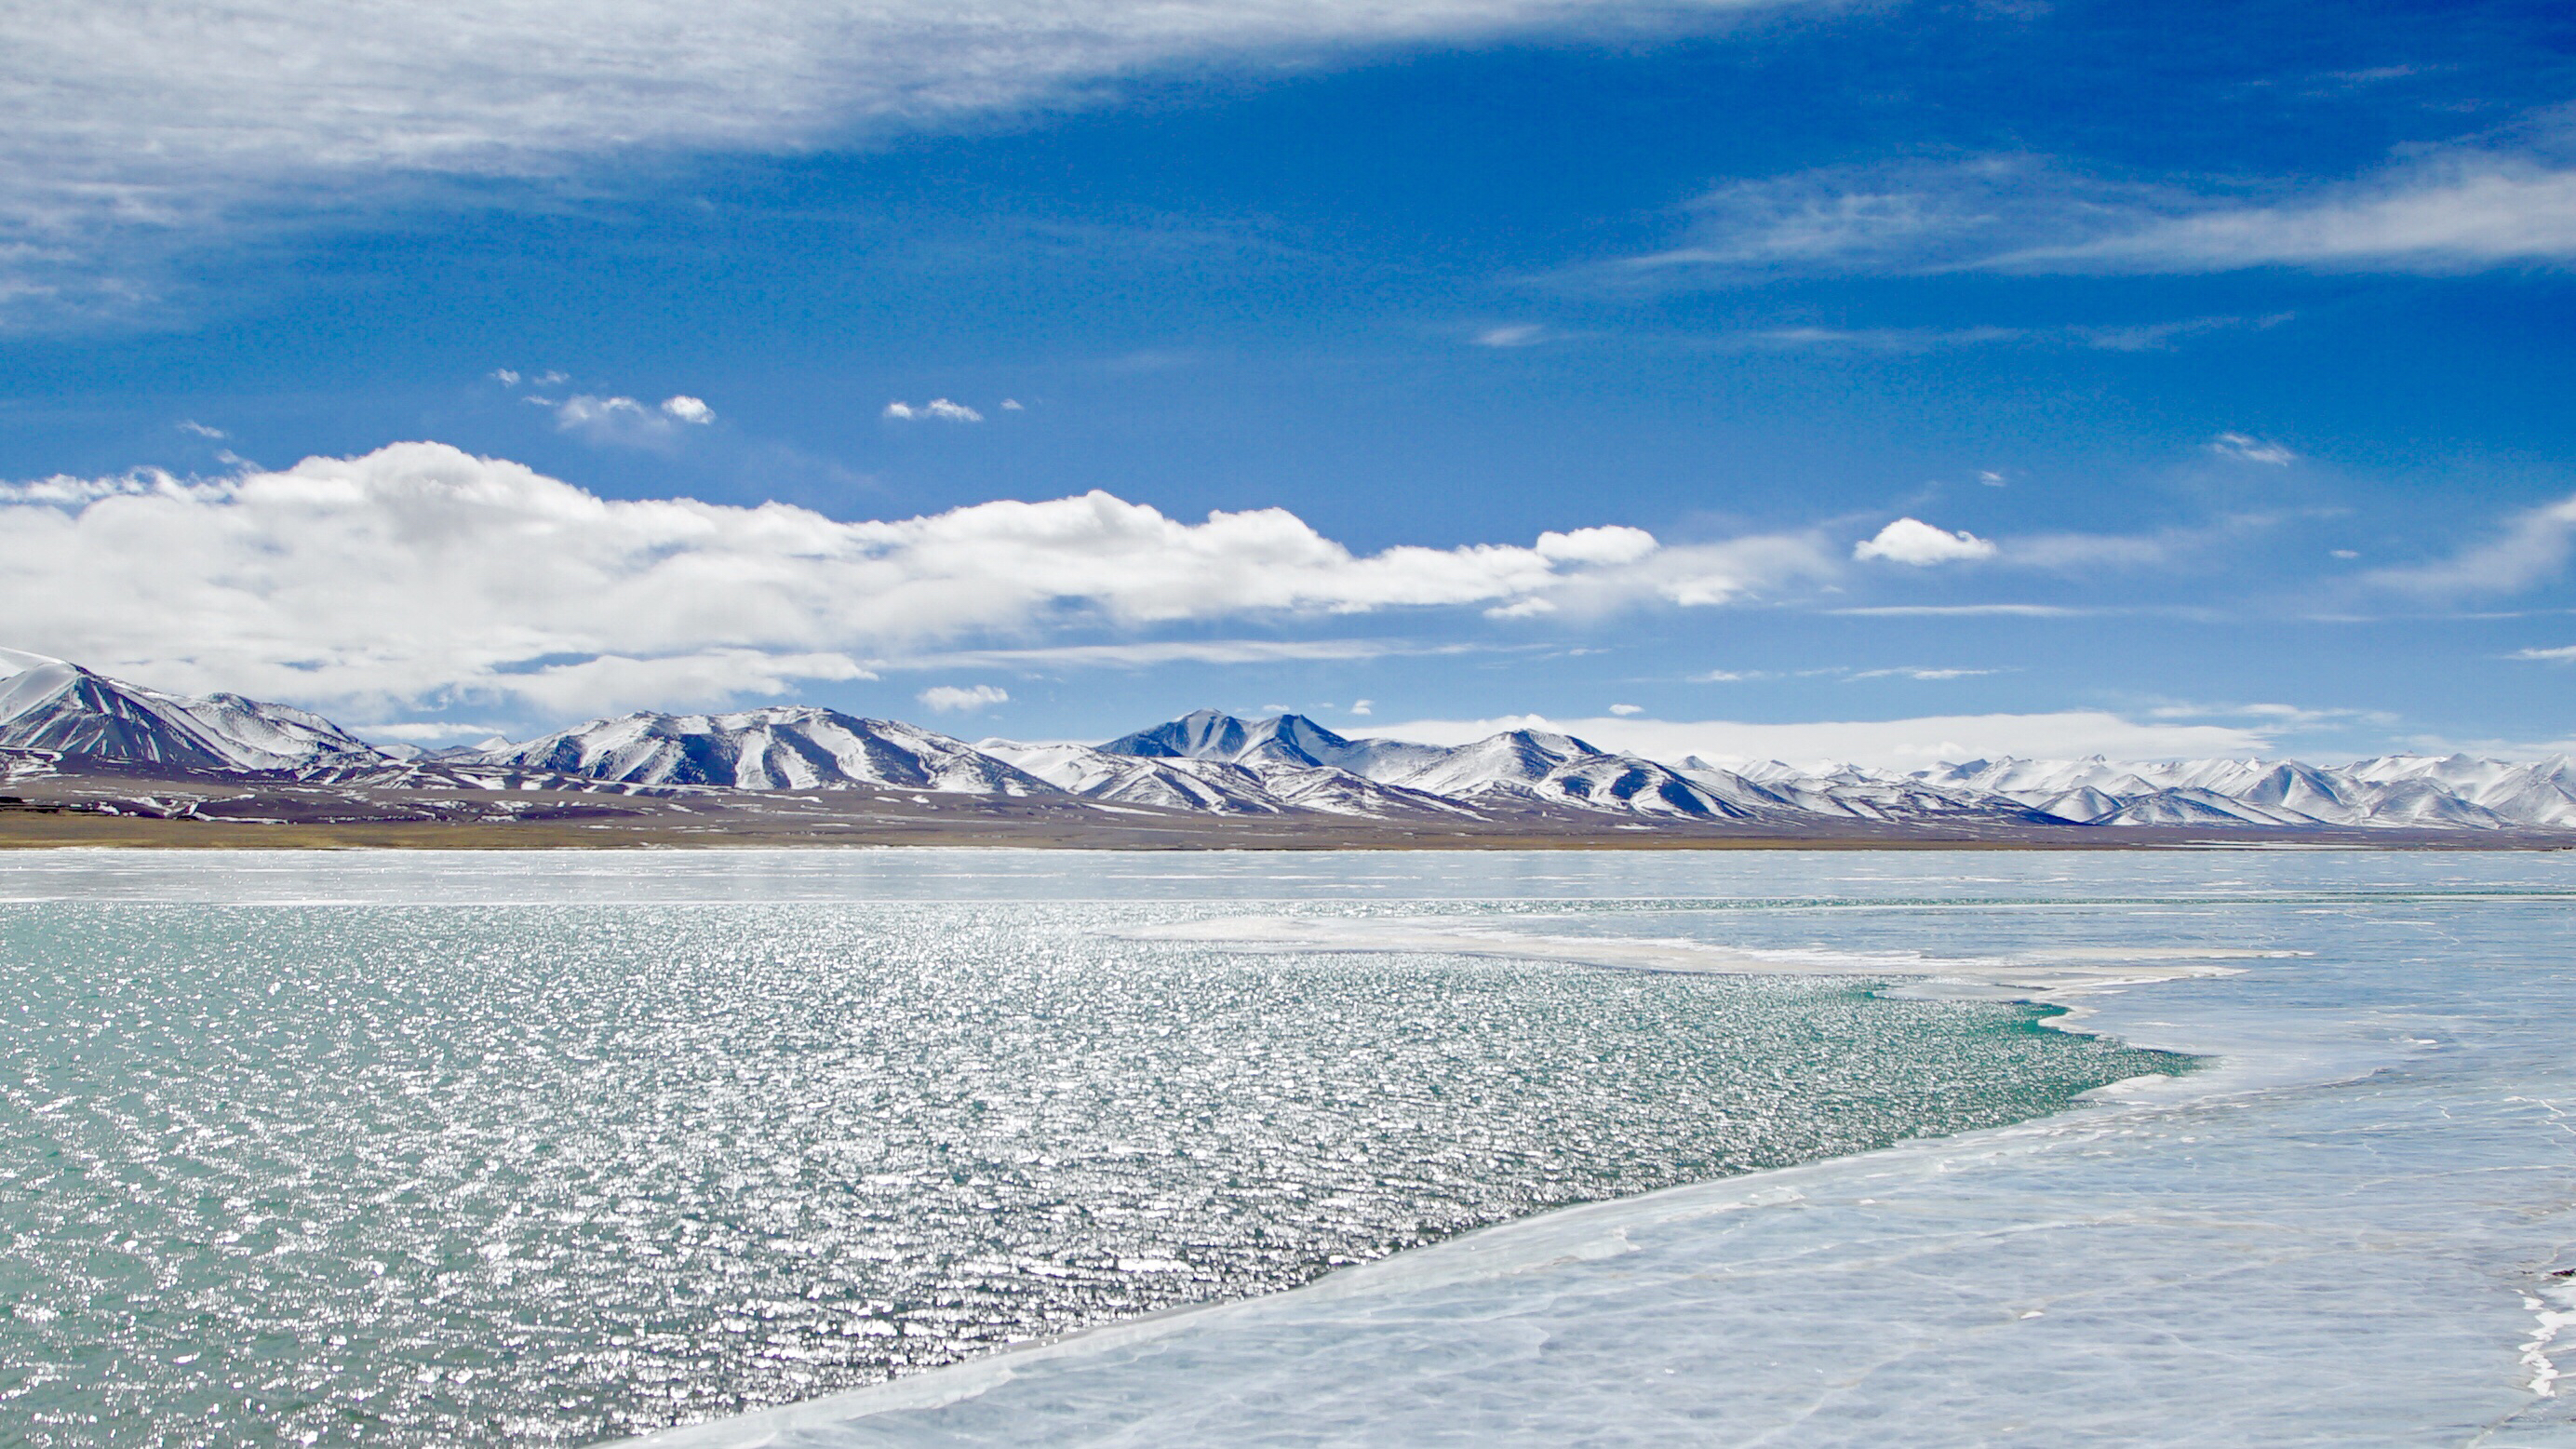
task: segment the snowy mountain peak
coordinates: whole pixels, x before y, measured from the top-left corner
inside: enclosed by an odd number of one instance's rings
[[[1828,820],[1884,827],[2127,827],[2576,831],[2576,758],[2516,762],[2456,755],[2391,755],[2331,768],[2290,760],[1973,759],[1904,772],[1827,762],[1802,767],[1772,761],[1723,770],[1694,755],[1671,767],[1545,729],[1513,729],[1454,747],[1344,736],[1299,714],[1247,719],[1208,709],[1097,746],[960,741],[916,726],[800,705],[710,714],[645,712],[593,721],[516,745],[494,740],[469,750],[376,750],[316,713],[223,693],[193,699],[129,684],[47,656],[0,649],[0,747],[191,770],[303,775],[521,772],[638,785],[760,790],[852,787],[1084,801],[1113,812],[1146,809],[1235,816],[1332,815],[1384,820],[1621,818],[1626,829],[1652,824],[1740,822],[1795,832]]]
[[[1255,759],[1313,767],[1331,764],[1352,748],[1352,742],[1303,716],[1294,714],[1251,720],[1204,708],[1167,723],[1120,737],[1099,747],[1107,753],[1155,758],[1217,760],[1236,764]]]
[[[950,737],[899,722],[858,718],[813,706],[774,706],[718,715],[641,712],[616,719],[596,720],[538,739],[472,756],[472,763],[540,770],[629,784],[717,786],[746,789],[824,788],[860,784],[936,792],[1020,796],[1054,793],[1054,786]]]
[[[0,662],[39,661],[0,680],[0,747],[53,751],[113,761],[218,770],[303,771],[384,765],[388,759],[328,720],[307,711],[222,693],[201,699],[170,694],[119,681],[66,662],[14,651],[0,651]]]

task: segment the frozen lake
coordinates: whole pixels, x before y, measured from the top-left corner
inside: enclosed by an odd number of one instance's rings
[[[700,1418],[671,1444],[1746,1443],[2576,1443],[2555,1378],[2576,1235],[2571,856],[2262,853],[1114,856],[990,852],[466,856],[57,855],[0,861],[0,969],[10,973],[1,1146],[1,1426],[53,1444],[582,1440]],[[2092,1038],[2041,1029],[2030,994],[2071,1004]]]

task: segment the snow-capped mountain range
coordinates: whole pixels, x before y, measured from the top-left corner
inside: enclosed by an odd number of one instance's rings
[[[1791,830],[1828,821],[1896,825],[2142,826],[2576,831],[2576,759],[2525,762],[2393,755],[2333,768],[2270,759],[2147,762],[1979,760],[1902,773],[1853,766],[1804,770],[1776,762],[1728,770],[1691,756],[1671,765],[1603,749],[1569,735],[1517,729],[1458,747],[1345,737],[1297,714],[1250,720],[1206,710],[1095,746],[988,739],[971,744],[915,726],[795,705],[713,714],[642,713],[591,722],[521,743],[433,753],[377,749],[315,713],[221,694],[197,700],[124,683],[59,660],[0,650],[0,716],[0,750],[140,767],[392,783],[430,779],[463,786],[659,791],[868,789],[1089,804],[1102,809],[1242,817],[1327,816],[1385,821],[1549,821],[1647,828],[1691,823]]]
[[[62,661],[12,650],[0,650],[0,683],[0,748],[49,751],[195,769],[285,771],[363,767],[388,763],[379,751],[316,713],[224,694],[192,699],[117,681]]]

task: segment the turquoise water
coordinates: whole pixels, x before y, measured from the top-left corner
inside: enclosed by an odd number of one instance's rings
[[[1113,932],[1228,912],[1389,913],[1750,938],[1814,949],[1903,947],[1883,921],[1744,913],[1687,897],[1565,898],[1636,881],[1545,857],[1390,873],[1383,855],[1260,862],[938,852],[905,858],[417,857],[24,857],[0,872],[0,1438],[49,1445],[581,1442],[821,1395],[1081,1326],[1299,1285],[1331,1270],[1546,1209],[2033,1117],[2093,1087],[2185,1060],[2039,1027],[2039,1011],[2016,1003],[1880,999],[1853,979],[1714,979],[1418,953],[1239,954]]]

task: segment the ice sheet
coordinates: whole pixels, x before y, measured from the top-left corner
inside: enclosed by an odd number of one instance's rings
[[[2105,905],[2031,945],[2164,962],[2235,948],[2234,974],[2147,985],[2058,981],[2089,1029],[2220,1058],[2217,1070],[2121,1091],[2056,1119],[1554,1213],[1353,1269],[1296,1292],[1135,1323],[806,1405],[657,1435],[654,1446],[1565,1444],[1959,1445],[2004,1443],[2576,1445],[2575,1329],[2576,1131],[2576,985],[2566,858],[2374,860],[2277,856],[2193,866],[2205,903]],[[2114,867],[1977,860],[1989,896],[2075,894]],[[1703,937],[1711,958],[1787,947],[1670,914],[1632,924],[1631,935]],[[1365,949],[1459,951],[1456,931],[1370,921]],[[1946,943],[2013,933],[1955,911],[1916,934]],[[1837,946],[1866,956],[1893,943],[1836,923]],[[1517,944],[1578,956],[1551,922]],[[1516,949],[1510,929],[1477,925],[1487,949]]]

